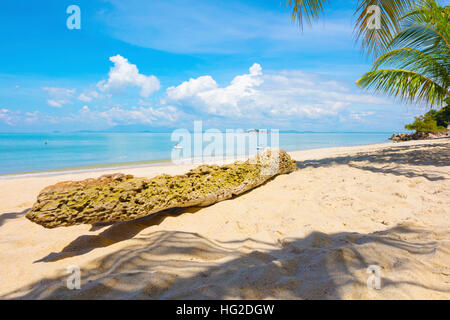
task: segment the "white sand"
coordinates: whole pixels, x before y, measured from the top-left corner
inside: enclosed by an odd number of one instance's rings
[[[23,214],[31,207],[41,189],[62,180],[79,180],[107,173],[98,172],[22,178],[0,179],[0,298],[164,298],[215,298],[362,299],[450,299],[450,144],[448,140],[413,142],[292,152],[300,167],[296,172],[278,177],[261,187],[239,197],[204,208],[194,208],[165,212],[135,221],[93,227],[86,225],[65,228],[47,229],[28,221]],[[167,166],[119,170],[138,176],[154,176],[161,173],[178,174],[186,171],[190,166]],[[78,265],[81,269],[81,290],[68,290],[65,285],[67,266]],[[381,290],[367,288],[368,265],[379,265],[381,272]]]

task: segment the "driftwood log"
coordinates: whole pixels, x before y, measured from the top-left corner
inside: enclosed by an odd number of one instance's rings
[[[137,178],[130,175],[119,174],[105,175],[95,179],[62,182],[46,188],[41,191],[36,202],[26,216],[30,220],[47,228],[102,222],[125,221],[137,219],[162,210],[179,207],[202,206],[207,206],[243,193],[262,184],[276,175],[290,173],[296,169],[296,164],[284,150],[267,150],[257,156],[244,162],[239,161],[232,164],[222,166],[212,165],[202,165],[183,175],[173,176],[163,175],[152,178]]]

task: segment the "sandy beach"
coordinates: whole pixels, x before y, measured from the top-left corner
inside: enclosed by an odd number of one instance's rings
[[[450,299],[450,139],[431,140],[290,152],[299,169],[291,174],[279,176],[260,187],[238,197],[204,208],[176,209],[162,212],[134,221],[105,225],[83,225],[64,228],[46,229],[27,220],[24,215],[33,204],[40,190],[59,181],[78,180],[115,172],[151,177],[164,173],[181,175],[194,165],[167,165],[89,172],[0,179],[0,299],[226,299]],[[81,290],[70,290],[66,288],[67,268],[75,265],[81,268]],[[379,290],[368,288],[368,266],[379,266],[382,286]]]

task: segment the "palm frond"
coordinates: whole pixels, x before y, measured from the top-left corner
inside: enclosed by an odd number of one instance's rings
[[[390,45],[391,48],[408,47],[419,48],[426,52],[434,51],[445,52],[449,50],[450,48],[447,41],[444,36],[431,26],[423,25],[413,25],[404,29],[395,36]]]
[[[405,28],[404,24],[415,25],[420,25],[432,23],[441,27],[438,29],[445,29],[448,37],[450,25],[449,21],[450,8],[446,7],[439,12],[435,9],[440,6],[433,0],[358,0],[355,15],[357,17],[355,27],[355,37],[357,41],[361,41],[361,48],[368,55],[378,55],[387,52],[394,37],[401,28]],[[323,11],[329,0],[286,0],[286,5],[292,8],[292,19],[297,21],[302,28],[304,20],[309,24],[316,20]],[[375,29],[371,28],[370,23],[373,13],[368,9],[375,5],[379,7],[380,11],[380,29]],[[442,30],[434,30],[439,33],[443,34]],[[450,42],[447,36],[447,44]]]
[[[411,71],[399,69],[384,69],[367,72],[355,83],[365,89],[373,90],[376,92],[380,92],[386,95],[394,97],[406,102],[415,103],[423,102],[430,106],[440,106],[450,96],[449,92],[434,81],[418,73]]]
[[[434,50],[446,51],[450,50],[450,25],[449,21],[450,15],[450,7],[446,7],[444,8],[438,5],[435,0],[420,0],[421,5],[414,10],[404,15],[401,19],[402,30],[394,38],[391,44],[392,48],[401,46],[414,47],[419,47],[423,50],[427,51]]]
[[[450,64],[449,29],[448,24],[450,9],[439,5],[435,0],[418,0],[419,4],[401,18],[401,29],[392,39],[387,47],[390,51],[383,54],[373,64],[372,71],[368,72],[356,82],[360,87],[413,103],[426,103],[429,107],[442,106],[445,101],[450,99],[449,87],[450,83]]]
[[[439,61],[440,57],[429,53],[425,53],[417,49],[411,48],[401,48],[389,52],[379,57],[373,64],[372,69],[375,71],[383,65],[390,66],[394,66],[398,69],[413,70],[436,82],[444,88],[448,88],[450,84],[449,74],[450,70]]]
[[[320,13],[322,13],[324,8],[325,4],[329,3],[329,0],[286,0],[286,6],[292,6],[292,18],[294,21],[297,20],[301,28],[303,28],[303,19],[306,19],[307,23],[310,24],[319,17]]]
[[[361,47],[368,55],[372,54],[376,56],[381,53],[386,52],[390,43],[396,34],[400,29],[400,18],[414,6],[415,0],[359,0],[355,14],[357,17],[355,28],[355,36],[357,41],[361,41]],[[380,8],[380,29],[372,29],[369,25],[372,13],[367,9],[375,5]]]
[[[408,25],[420,24],[425,25],[433,25],[448,35],[448,32],[450,28],[449,24],[450,10],[449,6],[444,7],[436,2],[435,0],[418,0],[419,4],[411,11],[406,14],[401,18],[403,27],[408,27]]]

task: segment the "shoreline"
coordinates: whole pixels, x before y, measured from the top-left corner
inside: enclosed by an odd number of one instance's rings
[[[153,160],[134,162],[129,162],[113,164],[96,164],[83,166],[73,167],[34,171],[16,173],[2,174],[0,176],[0,180],[5,179],[12,179],[34,177],[41,177],[59,175],[80,173],[99,172],[113,170],[126,169],[130,169],[154,166],[162,166],[172,161],[169,159],[164,159],[162,160]]]
[[[0,173],[0,179],[14,178],[24,176],[40,176],[69,173],[74,172],[98,171],[105,170],[126,168],[134,168],[149,165],[163,165],[171,161],[170,156],[170,150],[166,150],[167,154],[155,159],[151,156],[145,157],[144,159],[132,160],[137,157],[130,156],[131,159],[123,161],[117,158],[111,162],[105,159],[101,160],[95,160],[89,164],[77,163],[68,163],[61,167],[50,165],[51,166],[39,165],[36,169],[31,160],[25,165],[20,165],[18,169],[8,170],[14,168],[13,162],[10,169],[6,163]],[[361,141],[354,141],[349,144],[343,143],[334,146],[330,144],[325,146],[315,143],[311,146],[302,146],[302,145],[280,148],[289,151],[307,150],[317,148],[324,148],[370,144],[381,143],[388,142],[387,136],[392,132],[366,132],[363,131],[359,132],[299,132],[293,133],[287,132],[283,134],[303,135],[304,134],[333,134],[337,135],[342,134],[364,134],[368,135],[373,134],[378,135],[383,134],[383,139],[369,140],[368,138],[367,142]],[[16,133],[20,135],[27,133]],[[239,158],[246,157],[244,156],[238,156]],[[67,161],[67,159],[62,159],[62,161]],[[246,136],[248,133],[244,133]]]
[[[163,159],[159,160],[132,161],[128,162],[107,164],[96,164],[47,170],[43,170],[4,174],[0,174],[0,180],[5,180],[37,177],[58,176],[71,175],[75,174],[96,173],[109,172],[113,170],[123,170],[144,168],[151,167],[157,167],[176,166],[181,164],[172,163],[171,159]],[[378,147],[380,148],[392,146],[398,144],[406,145],[411,143],[414,144],[421,141],[425,143],[435,141],[442,141],[446,139],[450,141],[450,136],[426,140],[417,140],[398,142],[386,142],[366,144],[360,144],[348,146],[342,146],[305,149],[287,151],[291,156],[303,152],[308,153],[314,151],[331,151],[341,149],[345,152],[350,151],[356,148],[360,148],[364,149],[374,147]],[[246,155],[229,158],[223,158],[220,156],[214,159],[205,160],[202,162],[194,162],[195,159],[185,159],[182,164],[192,165],[224,163],[247,159],[248,155]]]
[[[161,212],[136,220],[110,224],[84,225],[47,229],[28,220],[25,215],[42,189],[63,180],[79,180],[117,171],[90,172],[0,180],[0,226],[2,234],[0,272],[3,280],[0,284],[0,299],[122,299],[132,297],[142,299],[418,299],[425,298],[450,299],[449,268],[450,264],[449,235],[450,193],[450,139],[440,139],[303,150],[288,153],[297,161],[299,169],[289,174],[278,176],[266,184],[240,196],[205,207],[194,207]],[[183,174],[197,164],[169,165],[123,169],[123,173],[150,178],[164,173],[172,175]],[[70,291],[64,286],[68,266],[78,265],[82,271],[81,290]],[[368,264],[381,266],[383,280],[381,290],[369,290],[366,285]]]

